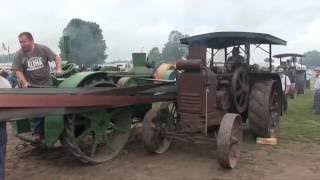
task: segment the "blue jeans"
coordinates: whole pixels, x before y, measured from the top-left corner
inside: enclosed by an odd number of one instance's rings
[[[30,119],[30,124],[32,133],[35,134],[43,135],[44,125],[44,117],[36,117],[38,118],[34,118]]]
[[[6,152],[7,136],[6,123],[4,122],[0,122],[0,180],[4,180],[5,176],[5,162]]]

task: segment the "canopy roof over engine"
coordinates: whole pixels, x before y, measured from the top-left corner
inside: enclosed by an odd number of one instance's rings
[[[262,33],[246,32],[212,32],[214,33],[209,33],[198,35],[187,37],[180,40],[181,44],[194,45],[204,45],[208,47],[206,48],[220,49],[229,47],[233,46],[237,46],[249,44],[261,44],[282,45],[286,45],[287,43],[286,41],[274,36],[267,34]]]

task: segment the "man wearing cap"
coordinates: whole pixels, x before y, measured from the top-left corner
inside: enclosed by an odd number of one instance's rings
[[[245,58],[241,55],[240,56],[240,52],[239,47],[233,47],[232,52],[232,56],[227,59],[227,67],[229,71],[233,71],[242,64],[246,63],[245,62]]]
[[[320,114],[320,68],[316,68],[315,70],[316,74],[316,80],[314,86],[315,90],[314,99],[314,113],[316,114]]]
[[[289,77],[284,74],[284,69],[280,67],[279,69],[278,67],[278,71],[277,71],[281,79],[282,89],[282,102],[283,112],[287,112],[288,106],[288,101],[287,96],[289,92],[291,84]]]

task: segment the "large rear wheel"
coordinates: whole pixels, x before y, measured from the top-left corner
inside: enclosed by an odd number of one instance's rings
[[[278,124],[280,119],[281,109],[281,91],[279,85],[273,80],[265,80],[260,82],[256,82],[253,86],[250,94],[249,111],[248,117],[249,127],[256,136],[268,138],[275,137]]]

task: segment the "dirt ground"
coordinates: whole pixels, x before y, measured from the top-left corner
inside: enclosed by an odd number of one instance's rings
[[[150,155],[144,151],[142,143],[138,141],[134,141],[130,142],[122,153],[118,157],[111,161],[106,163],[93,166],[81,164],[62,148],[57,148],[48,150],[35,149],[29,146],[25,152],[15,150],[16,146],[20,141],[11,135],[9,137],[6,170],[8,180],[26,180],[30,179],[35,180],[41,179],[52,180],[105,179],[147,179],[145,180],[162,179],[256,179],[320,179],[320,144],[302,143],[279,138],[279,144],[275,146],[256,145],[250,133],[246,131],[240,162],[236,169],[230,170],[226,170],[219,167],[216,157],[215,145],[195,145],[183,143],[175,143],[167,153],[160,155]]]

